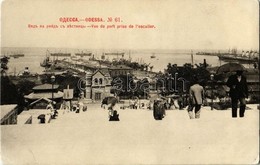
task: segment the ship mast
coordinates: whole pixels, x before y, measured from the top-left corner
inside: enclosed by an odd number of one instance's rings
[[[191,49],[191,60],[192,68],[194,63],[193,55],[193,51]]]

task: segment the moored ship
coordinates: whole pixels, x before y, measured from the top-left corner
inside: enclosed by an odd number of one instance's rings
[[[44,60],[40,63],[40,66],[45,67],[49,67],[53,64],[52,63],[50,59],[50,53],[47,49],[46,54],[46,56]]]
[[[250,51],[251,52],[247,51],[247,52],[242,51],[242,54],[224,54],[218,55],[219,60],[226,61],[237,61],[243,63],[254,63],[259,61],[259,53],[255,51],[256,52]]]
[[[149,57],[151,58],[156,58],[156,56],[154,54]]]
[[[60,57],[58,56],[65,57],[71,56],[71,53],[52,53],[49,55],[53,56]]]
[[[83,52],[83,51],[79,53],[75,53],[76,56],[84,57],[87,56],[91,56],[93,54],[90,52]]]
[[[49,57],[47,57],[39,64],[43,67],[50,67],[52,64],[52,62],[51,62]]]
[[[123,57],[125,53],[121,52],[123,53],[117,52],[113,52],[111,53],[103,53],[106,55],[118,55]]]
[[[16,54],[12,54],[8,56],[11,57],[16,58],[23,57],[26,55],[20,53]]]

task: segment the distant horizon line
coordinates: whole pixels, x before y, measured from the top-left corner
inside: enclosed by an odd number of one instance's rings
[[[39,46],[33,47],[35,46],[31,47],[22,47],[16,46],[18,47],[10,46],[1,46],[1,50],[3,48],[31,48],[48,49],[76,49],[85,50],[83,49],[90,50],[103,50],[101,49],[106,50],[128,50],[126,51],[135,50],[187,50],[185,51],[190,50],[190,51],[197,50],[202,50],[217,51],[230,50],[234,49],[239,50],[257,50],[257,51],[260,49],[255,49],[251,48],[247,49],[239,49],[232,47],[234,48],[227,48],[229,49],[224,48],[220,49],[201,48],[191,49],[180,48],[176,49],[172,48],[174,49],[166,49],[160,48],[156,49],[150,48],[135,48],[137,49],[133,48],[83,48],[67,47],[37,47]]]

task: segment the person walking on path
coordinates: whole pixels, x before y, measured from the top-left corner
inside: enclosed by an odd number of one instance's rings
[[[153,111],[153,115],[155,120],[161,120],[166,116],[165,107],[165,102],[163,101],[159,98],[156,100],[154,100]]]
[[[109,116],[109,121],[121,121],[119,119],[119,115],[116,110],[113,110],[112,114],[110,115]]]
[[[200,118],[200,112],[201,106],[203,102],[204,95],[204,91],[203,87],[199,84],[197,78],[194,78],[194,83],[190,88],[189,92],[190,98],[190,104],[188,108],[188,111],[190,119],[194,119],[193,110],[195,107],[195,118]]]
[[[240,117],[244,117],[245,110],[246,106],[245,98],[248,98],[248,89],[246,77],[241,74],[243,74],[243,70],[237,70],[235,75],[231,75],[228,79],[226,85],[230,88],[229,95],[231,97],[232,111],[232,117],[234,118],[238,117],[237,116],[238,100],[240,103],[240,108],[239,115]]]
[[[46,108],[50,113],[52,119],[55,119],[55,112],[52,102],[49,102],[49,103]]]

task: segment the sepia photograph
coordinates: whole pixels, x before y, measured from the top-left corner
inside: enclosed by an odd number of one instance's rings
[[[259,164],[259,112],[260,108],[259,47],[259,0],[85,0],[2,0],[1,5],[1,51],[0,112],[1,116],[0,143],[0,165],[114,165],[119,164],[148,165],[171,164]]]

